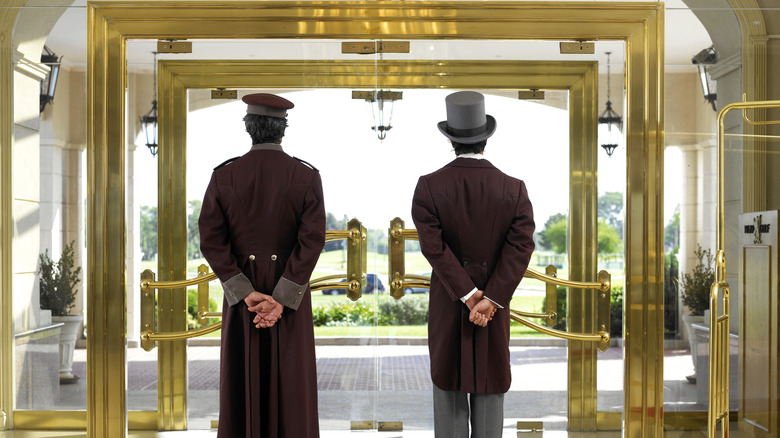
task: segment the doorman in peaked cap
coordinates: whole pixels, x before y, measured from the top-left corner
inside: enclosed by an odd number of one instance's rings
[[[501,172],[484,158],[484,149],[488,138],[496,131],[496,120],[485,112],[484,95],[471,91],[461,91],[445,97],[447,120],[439,123],[438,128],[452,143],[456,156],[454,160],[434,173],[420,177],[413,197],[412,216],[417,229],[422,252],[432,266],[428,331],[433,392],[435,437],[440,438],[499,438],[503,434],[503,399],[511,384],[509,345],[509,303],[528,266],[534,247],[533,237],[534,227],[532,208],[524,182]]]
[[[259,93],[244,96],[247,112],[244,122],[254,144],[246,154],[223,163],[215,168],[204,197],[199,222],[202,253],[221,282],[224,290],[220,376],[220,393],[219,438],[304,438],[319,437],[316,368],[309,280],[325,242],[326,223],[321,178],[316,168],[285,153],[280,144],[287,125],[287,111],[293,108],[292,102],[272,94]]]

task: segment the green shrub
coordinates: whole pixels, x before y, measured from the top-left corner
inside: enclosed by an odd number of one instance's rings
[[[393,299],[388,299],[380,300],[379,305],[379,310],[380,316],[379,321],[379,325],[423,325],[427,323],[428,317],[428,301],[427,297],[406,296],[402,299],[397,301]]]
[[[199,328],[198,319],[198,291],[195,289],[187,289],[187,330]],[[217,304],[215,300],[209,297],[209,312],[217,312]],[[208,325],[220,320],[213,318],[208,320]]]
[[[556,324],[552,328],[565,331],[567,327],[566,323],[567,301],[567,288],[562,286],[557,286],[557,296],[556,311],[557,315]],[[547,300],[546,295],[543,301],[543,306],[544,312],[547,312]],[[520,324],[515,322],[513,320],[513,324]],[[547,324],[545,319],[544,325]]]
[[[682,303],[690,309],[691,315],[696,316],[703,316],[705,310],[709,310],[710,293],[710,289],[715,280],[714,265],[713,267],[715,257],[709,249],[703,250],[701,246],[697,244],[697,248],[694,253],[698,261],[692,272],[683,274],[681,283],[682,289]]]
[[[611,289],[610,304],[610,323],[611,325],[610,336],[614,338],[622,337],[623,333],[622,329],[623,315],[623,308],[624,286],[621,284],[613,284]]]
[[[390,297],[380,296],[378,300],[378,304],[375,308],[365,301],[333,303],[327,306],[319,306],[312,309],[313,322],[315,326],[367,326],[380,325],[384,326],[399,325],[422,325],[427,323],[428,311],[428,304],[427,297],[412,297],[408,296],[398,301]]]
[[[61,316],[68,315],[75,302],[77,291],[76,285],[80,282],[79,276],[81,271],[81,267],[75,267],[74,240],[64,247],[60,258],[56,263],[48,256],[48,250],[39,255],[39,266],[37,272],[40,277],[40,308],[51,310],[53,316]]]

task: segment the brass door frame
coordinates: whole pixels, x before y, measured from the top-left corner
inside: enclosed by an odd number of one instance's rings
[[[437,2],[185,2],[128,3],[90,2],[88,8],[87,116],[88,158],[87,174],[88,224],[87,313],[94,316],[88,324],[88,360],[87,429],[90,436],[126,437],[127,424],[124,387],[116,388],[113,382],[124,381],[126,314],[114,311],[126,307],[124,264],[126,250],[124,236],[124,111],[126,79],[126,39],[210,38],[433,39],[483,40],[488,39],[561,39],[582,40],[613,39],[626,41],[627,103],[626,110],[627,154],[625,324],[625,428],[627,437],[662,436],[663,370],[663,234],[663,3]],[[168,264],[172,276],[183,276],[183,263],[171,260]]]
[[[508,89],[529,88],[569,90],[570,112],[570,174],[583,176],[570,178],[570,204],[596,204],[596,171],[598,146],[596,140],[597,96],[597,63],[592,61],[566,62],[540,61],[450,61],[446,60],[406,61],[383,61],[377,65],[374,61],[308,61],[282,60],[257,61],[163,60],[158,63],[159,171],[160,202],[157,209],[161,218],[179,218],[187,203],[182,191],[172,187],[186,187],[186,171],[181,165],[186,159],[187,92],[191,89],[230,88],[356,88],[375,87],[374,74],[379,69],[383,87],[395,88],[482,89]],[[603,418],[613,418],[607,413],[597,413],[596,394],[596,356],[593,344],[581,341],[569,341],[568,413],[570,425],[575,430],[597,430],[599,426],[615,429],[615,420],[608,427]],[[159,362],[161,399],[167,401],[159,406],[162,430],[182,430],[186,425],[186,398],[186,385],[172,383],[183,379],[186,383],[186,349],[180,347],[175,362]],[[583,242],[586,234],[593,237],[593,253],[577,253],[595,258],[588,265],[596,266],[596,210],[579,209],[570,205],[571,221],[582,226],[573,226],[570,234],[573,242]],[[186,228],[180,227],[177,232],[157,233],[161,248],[163,239],[173,255],[186,254]],[[595,306],[596,296],[595,292],[586,297],[582,294],[570,294],[571,308]],[[574,325],[586,331],[595,331],[596,315],[591,310],[583,313],[582,322]],[[182,318],[170,331],[183,330],[187,322]],[[185,343],[173,340],[160,345],[161,353],[166,344]],[[576,263],[577,255],[570,255],[570,264]],[[581,202],[583,196],[592,196],[593,200]],[[160,272],[165,269],[161,257]],[[170,223],[159,228],[170,229]]]

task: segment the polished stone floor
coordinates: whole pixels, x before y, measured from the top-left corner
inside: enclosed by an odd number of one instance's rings
[[[353,437],[414,438],[432,436],[431,387],[427,346],[423,345],[317,345],[317,357],[321,438]],[[504,437],[619,437],[621,432],[600,432],[596,434],[566,433],[567,375],[567,351],[563,344],[528,343],[510,347],[513,378],[512,386],[505,399],[505,420]],[[188,431],[183,433],[131,432],[129,437],[215,437],[215,432],[210,429],[211,422],[218,418],[218,345],[188,346],[189,368]],[[156,410],[157,362],[155,353],[132,347],[128,352],[128,408],[132,410]],[[687,350],[667,350],[665,361],[665,400],[673,402],[665,409],[700,410],[704,408],[697,400],[695,385],[688,384],[684,377],[692,372],[692,364]],[[616,347],[598,355],[598,411],[620,411],[624,403],[622,348]],[[61,385],[59,409],[83,409],[86,404],[86,380],[82,379],[72,385]],[[350,421],[403,421],[404,432],[350,431]],[[0,438],[44,438],[85,436],[84,432],[38,432],[9,431],[0,433]],[[543,421],[544,432],[517,432],[516,421]],[[74,362],[74,374],[85,376],[85,350],[77,350]],[[704,435],[698,432],[668,433],[668,437],[695,437]]]

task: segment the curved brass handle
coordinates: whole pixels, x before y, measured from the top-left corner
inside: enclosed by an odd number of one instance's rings
[[[542,313],[538,313],[521,311],[513,309],[510,309],[514,314],[528,318],[533,318],[546,319],[553,322],[557,320],[557,312]]]
[[[602,291],[608,291],[611,287],[611,282],[608,280],[597,282],[583,282],[567,280],[544,274],[531,269],[526,269],[526,276],[540,280],[549,283],[565,287],[580,289],[594,289]]]
[[[149,289],[169,289],[182,288],[199,284],[217,279],[216,273],[210,273],[208,274],[199,274],[198,276],[191,279],[176,281],[160,281],[142,280],[140,284],[142,292]]]
[[[169,341],[186,339],[205,335],[220,329],[222,324],[221,322],[215,323],[199,329],[183,331],[158,333],[151,331],[143,331],[140,336],[142,342],[155,341]]]
[[[604,352],[609,348],[610,334],[604,331],[599,331],[595,334],[572,333],[554,329],[537,324],[524,319],[514,310],[510,309],[510,318],[537,331],[556,337],[571,340],[590,342],[596,342],[599,351]]]

